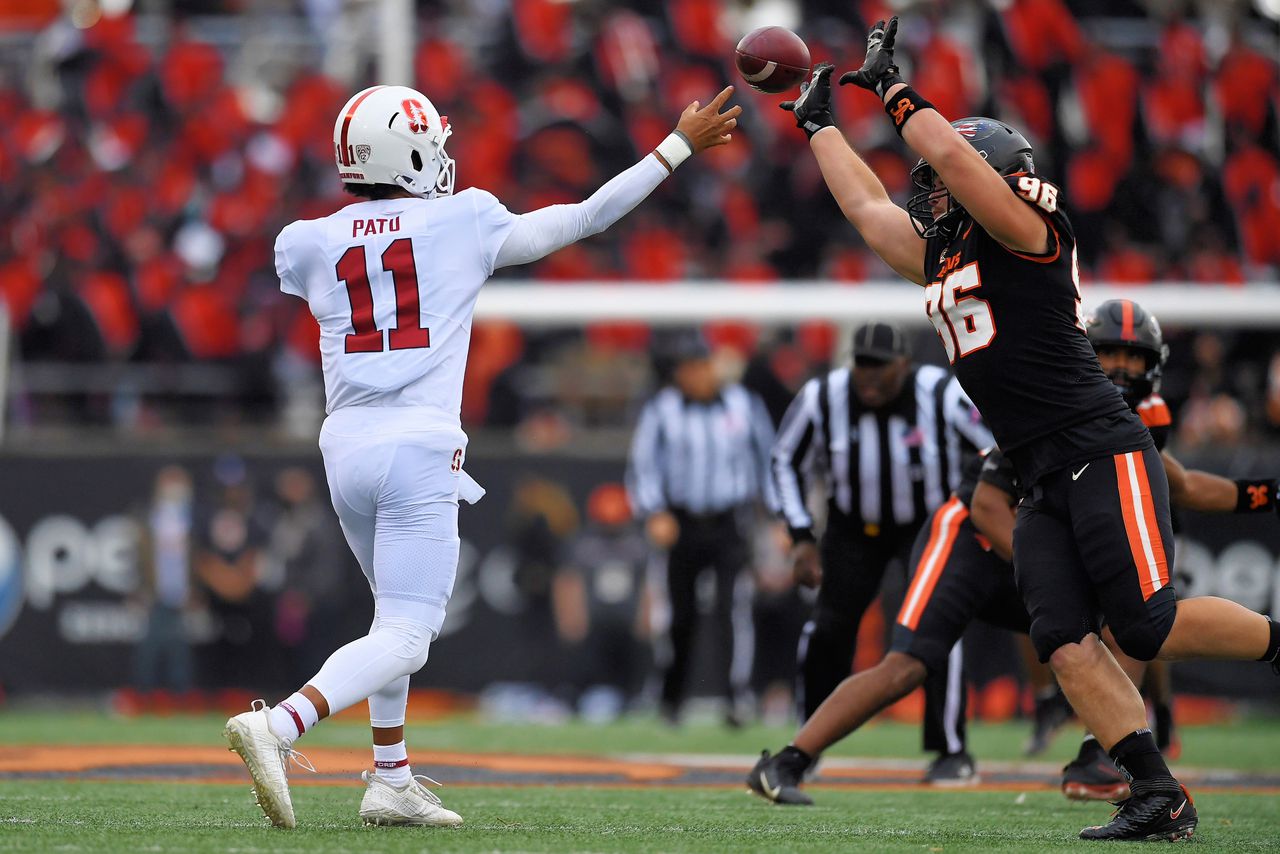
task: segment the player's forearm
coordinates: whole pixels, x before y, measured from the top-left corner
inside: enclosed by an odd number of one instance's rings
[[[852,148],[839,130],[833,127],[816,132],[809,143],[829,190],[848,220],[861,232],[869,224],[875,205],[893,204],[882,183],[870,168]]]
[[[927,162],[945,179],[945,167],[951,165],[949,161],[964,155],[956,144],[969,148],[954,132],[949,123],[936,109],[930,107],[914,113],[902,127],[901,137],[913,151]],[[884,104],[890,104],[899,93],[908,88],[906,84],[897,84],[887,90],[883,98]]]
[[[586,237],[604,231],[636,207],[671,173],[652,153],[612,179],[581,203],[549,206],[520,216],[498,254],[496,266],[502,267],[532,262]]]
[[[1177,506],[1187,509],[1204,512],[1218,512],[1225,513],[1235,511],[1237,506],[1238,490],[1235,482],[1226,478],[1197,470],[1185,470],[1182,489],[1177,494],[1171,494],[1171,499]]]

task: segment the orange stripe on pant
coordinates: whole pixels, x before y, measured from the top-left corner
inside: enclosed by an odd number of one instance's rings
[[[1142,452],[1132,452],[1114,456],[1118,489],[1126,532],[1132,556],[1139,578],[1144,600],[1148,599],[1169,582],[1168,568]]]
[[[897,618],[897,622],[914,631],[934,589],[953,548],[960,526],[969,515],[967,507],[955,496],[948,501],[935,512],[930,534],[917,569]]]

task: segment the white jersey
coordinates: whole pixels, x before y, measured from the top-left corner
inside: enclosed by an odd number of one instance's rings
[[[480,288],[494,271],[497,255],[519,218],[486,191],[471,188],[455,195],[432,199],[400,198],[354,203],[325,218],[293,222],[280,233],[275,245],[275,262],[283,291],[305,299],[318,323],[328,413],[350,406],[423,407],[439,411],[444,426],[458,426],[474,306]]]
[[[290,223],[277,238],[274,257],[283,292],[305,298],[320,327],[327,414],[349,407],[413,407],[439,414],[426,416],[433,426],[459,427],[462,389],[475,302],[480,288],[497,267],[528,263],[611,225],[648,195],[669,173],[652,154],[607,182],[583,203],[550,206],[524,215],[511,214],[491,193],[476,188],[433,199],[397,198],[352,204],[325,218]]]

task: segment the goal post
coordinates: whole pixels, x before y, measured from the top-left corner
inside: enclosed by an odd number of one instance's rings
[[[824,320],[843,326],[871,318],[921,326],[927,324],[921,291],[908,283],[885,282],[838,285],[815,281],[760,285],[718,281],[642,283],[585,282],[570,284],[512,283],[497,281],[482,288],[476,307],[477,320],[505,320],[529,327],[565,327],[594,322],[637,321],[656,326],[678,326],[711,321],[737,321],[769,326]],[[1167,327],[1200,328],[1280,328],[1280,285],[1222,286],[1182,283],[1153,285],[1086,284],[1083,289],[1085,311],[1109,299],[1124,297],[1138,301]]]

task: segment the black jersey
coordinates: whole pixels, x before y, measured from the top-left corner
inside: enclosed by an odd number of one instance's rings
[[[1012,192],[1039,212],[1049,226],[1050,251],[1042,256],[1018,252],[1001,245],[970,217],[963,221],[952,240],[939,235],[928,239],[925,253],[926,310],[938,333],[960,383],[981,412],[1003,452],[1013,460],[1026,486],[1043,474],[1084,459],[1141,448],[1151,440],[1110,379],[1102,372],[1081,320],[1075,239],[1069,220],[1060,206],[1057,186],[1028,174],[1005,177]]]

